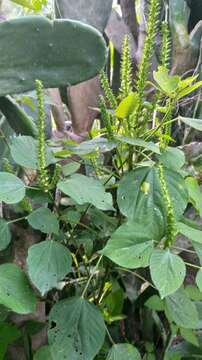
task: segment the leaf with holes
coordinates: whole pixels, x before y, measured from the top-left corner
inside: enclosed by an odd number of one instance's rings
[[[162,194],[159,178],[159,169],[154,167],[150,167],[144,166],[130,172],[121,179],[118,190],[117,200],[120,211],[132,222],[142,224],[142,226],[153,234],[155,233],[155,240],[161,239],[165,233],[166,214],[164,200]],[[167,185],[174,209],[176,218],[181,217],[187,205],[188,200],[188,196],[184,180],[180,174],[172,170],[164,169],[165,177]]]
[[[68,249],[63,245],[52,240],[47,240],[35,245],[31,246],[28,251],[28,256],[27,260],[28,272],[31,280],[34,284],[39,290],[43,296],[48,291],[57,286],[57,283],[63,279],[71,270],[71,255]]]
[[[106,360],[142,360],[138,351],[135,347],[131,345],[126,343],[127,344],[122,343],[124,344],[115,344],[111,349],[108,355]]]
[[[31,313],[35,311],[36,303],[36,298],[34,292],[31,287],[26,276],[22,270],[18,266],[14,264],[4,264],[0,266],[0,304],[4,305],[13,311],[20,314],[26,314]]]
[[[68,359],[75,360],[93,360],[103,344],[105,336],[105,326],[103,318],[99,311],[95,306],[84,299],[77,297],[66,299],[59,302],[53,306],[49,315],[49,328],[48,333],[49,343],[52,348],[52,353],[54,356],[54,360]]]
[[[51,233],[58,234],[59,230],[59,223],[57,217],[52,213],[50,209],[41,207],[34,211],[29,215],[28,215],[27,219],[29,223],[33,228],[42,231],[40,232],[51,234]]]
[[[163,298],[175,292],[182,284],[184,280],[186,273],[186,268],[184,263],[182,259],[177,255],[172,254],[169,249],[165,250],[155,249],[151,256],[150,263],[150,267],[151,277],[161,296]]]
[[[144,267],[148,266],[150,257],[153,250],[153,241],[152,233],[148,233],[141,224],[134,224],[126,223],[120,227],[115,231],[105,247],[102,251],[102,255],[103,254],[119,265],[124,267],[131,268],[135,268]]]
[[[25,186],[24,184],[19,178],[12,174],[5,172],[0,172],[0,201],[2,201],[8,204],[14,204],[19,202],[24,198],[25,194]]]
[[[80,205],[89,203],[102,210],[113,210],[112,201],[112,197],[110,193],[105,192],[105,188],[99,180],[79,174],[74,174],[64,181],[59,182],[58,187],[63,193],[69,196],[76,202]]]
[[[194,303],[190,300],[186,294],[186,293],[183,288],[180,288],[173,294],[167,297],[166,297],[165,301],[166,307],[166,311],[168,312],[169,318],[181,327],[193,329],[197,327],[199,320],[197,309]]]
[[[6,249],[9,244],[11,240],[11,235],[8,224],[5,220],[1,219],[0,220],[0,251],[4,250],[5,249]]]

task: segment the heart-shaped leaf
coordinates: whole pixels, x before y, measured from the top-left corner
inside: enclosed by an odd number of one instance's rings
[[[63,279],[71,270],[71,255],[68,249],[63,245],[52,240],[47,240],[35,245],[31,246],[28,251],[27,266],[28,264],[28,271],[30,278],[34,284],[40,291],[42,296],[47,292],[58,285],[56,284]]]
[[[184,280],[186,272],[186,268],[184,263],[182,259],[177,255],[171,253],[169,249],[165,250],[155,249],[151,255],[150,264],[150,270],[152,279],[160,294],[162,299],[163,298],[175,292],[182,284]]]
[[[117,229],[114,233],[104,249],[102,250],[102,254],[103,254],[119,265],[124,267],[131,268],[135,268],[144,267],[148,266],[151,253],[153,249],[153,242],[152,233],[148,233],[141,224],[134,224],[126,223]]]
[[[59,223],[57,218],[54,213],[52,213],[50,209],[41,207],[32,212],[30,215],[28,215],[27,219],[30,225],[35,229],[39,230],[44,233],[47,233],[52,234],[50,233],[58,234],[59,230]]]
[[[35,311],[36,303],[36,298],[34,293],[31,287],[25,274],[19,267],[14,264],[4,264],[0,266],[0,304],[4,305],[13,311],[20,314],[26,314],[31,313]]]
[[[105,335],[105,326],[103,318],[99,311],[95,306],[84,299],[77,297],[73,297],[59,302],[52,307],[49,317],[49,329],[48,333],[49,343],[52,348],[52,352],[54,360],[69,359],[73,359],[77,360],[81,359],[90,360],[94,359],[103,344]]]
[[[17,177],[14,175],[10,173],[4,172],[0,172],[0,201],[3,201],[8,204],[14,204],[19,202],[24,198],[25,194],[25,186],[23,182]]]
[[[113,210],[112,201],[112,195],[106,192],[104,187],[100,181],[93,178],[88,177],[81,174],[74,174],[64,181],[58,182],[58,188],[67,195],[71,197],[74,201],[81,205],[84,204],[89,203],[102,210]]]

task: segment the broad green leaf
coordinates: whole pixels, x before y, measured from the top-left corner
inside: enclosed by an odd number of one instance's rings
[[[12,174],[5,172],[0,172],[0,201],[2,201],[8,204],[14,204],[19,202],[24,198],[25,194],[25,186],[24,184],[19,178]]]
[[[125,343],[121,344],[117,344],[113,345],[113,346],[109,352],[109,353],[106,360],[141,360],[141,357],[138,350],[133,346],[129,344]]]
[[[164,303],[162,299],[157,295],[154,295],[152,296],[143,304],[147,307],[152,310],[159,311],[164,311]]]
[[[159,66],[158,69],[158,71],[154,71],[153,74],[154,79],[156,82],[160,87],[166,94],[166,95],[171,96],[176,93],[177,90],[180,82],[180,78],[179,76],[175,76],[169,75],[168,71],[165,67],[161,66]]]
[[[35,171],[38,167],[37,150],[37,146],[38,142],[33,137],[29,136],[20,136],[12,138],[12,139],[10,143],[10,149],[11,155],[14,161],[19,165],[28,168],[35,169]],[[46,146],[46,162],[47,166],[51,164],[56,162],[55,158],[54,158],[50,149]]]
[[[181,222],[178,222],[177,225],[178,232],[185,236],[191,240],[193,240],[195,242],[202,244],[202,231],[196,229]]]
[[[179,117],[178,119],[187,125],[197,130],[202,131],[202,119],[188,118],[180,116]]]
[[[5,359],[5,354],[7,350],[8,345],[15,341],[16,340],[21,336],[21,332],[15,325],[7,323],[2,322],[1,324],[0,322],[0,359],[3,360]]]
[[[102,254],[103,254],[119,265],[125,267],[129,268],[133,268],[146,267],[149,263],[149,259],[153,249],[153,241],[152,234],[144,229],[144,227],[140,224],[134,224],[126,223],[118,228],[114,233],[111,238],[107,243],[106,247],[102,250]]]
[[[51,346],[50,346],[46,345],[48,346],[44,346],[38,349],[34,356],[34,359],[32,360],[55,360],[55,359],[52,353],[52,349]]]
[[[158,168],[144,166],[130,172],[121,179],[118,190],[117,199],[118,205],[120,210],[130,221],[142,224],[142,226],[153,234],[155,234],[155,240],[161,239],[165,232],[165,224],[166,220],[165,205],[161,190],[161,185],[160,185]],[[165,169],[164,173],[170,196],[174,209],[176,218],[181,217],[187,205],[188,197],[185,185],[184,180],[180,174],[171,170]]]
[[[31,287],[26,276],[22,270],[18,266],[14,264],[4,264],[0,266],[0,304],[4,305],[13,311],[20,314],[26,314],[31,313],[35,311],[36,303],[36,298],[34,292]]]
[[[187,295],[191,300],[198,301],[202,301],[202,293],[198,288],[196,285],[188,285],[185,287],[185,291]]]
[[[115,138],[122,143],[126,143],[134,146],[141,147],[145,148],[145,149],[157,154],[160,154],[160,150],[158,146],[155,144],[151,142],[147,142],[141,139],[130,138],[128,137],[120,136],[120,135]]]
[[[52,240],[47,240],[35,245],[31,246],[28,251],[28,256],[27,260],[28,272],[31,280],[34,284],[39,290],[43,296],[48,291],[57,286],[57,283],[63,279],[71,270],[71,255],[68,249],[63,245]]]
[[[81,165],[80,163],[72,161],[72,162],[69,163],[63,166],[62,169],[64,176],[68,176],[73,174],[74,173],[78,171]]]
[[[199,270],[196,276],[196,283],[198,287],[202,294],[202,270]]]
[[[75,155],[83,156],[91,154],[103,153],[108,152],[116,148],[117,144],[113,141],[112,141],[100,136],[84,142],[78,145],[79,144],[67,144],[64,150],[55,153],[55,156],[60,157],[68,157],[72,154],[77,154]]]
[[[61,301],[54,305],[51,310],[49,316],[49,328],[48,333],[49,343],[52,347],[52,352],[54,360],[68,359],[75,360],[93,360],[103,344],[105,336],[105,326],[103,318],[99,311],[95,306],[84,299],[77,297],[73,297]]]
[[[35,229],[39,230],[44,233],[47,233],[52,234],[50,233],[58,234],[59,230],[59,223],[57,218],[55,214],[51,212],[52,211],[48,208],[45,208],[41,207],[34,211],[29,215],[28,214],[27,219],[30,225]]]
[[[74,174],[64,181],[58,182],[58,188],[67,195],[71,197],[76,203],[80,205],[84,204],[89,203],[102,210],[112,210],[113,208],[112,201],[112,197],[110,193],[105,192],[105,188],[99,180],[79,174]]]
[[[186,96],[188,95],[194,91],[198,89],[202,86],[202,81],[198,81],[198,82],[190,86],[185,87],[183,90],[180,90],[177,96],[177,99],[181,99],[181,98]],[[181,83],[183,82],[182,80]]]
[[[132,92],[132,93],[127,96],[127,97],[123,99],[117,108],[115,112],[116,116],[119,118],[125,118],[132,114],[134,111],[138,103],[138,96],[137,92]]]
[[[167,168],[171,169],[175,171],[178,171],[184,166],[185,162],[185,157],[184,152],[177,148],[169,147],[167,147],[158,158],[159,158],[160,162]]]
[[[183,288],[182,288],[178,290],[173,294],[165,298],[166,307],[167,311],[168,311],[169,315],[173,321],[174,322],[181,327],[182,327],[190,329],[194,328],[193,329],[197,326],[199,319],[198,313],[195,304],[187,297],[186,293]]]
[[[165,250],[155,249],[152,254],[150,260],[150,267],[151,277],[160,294],[161,298],[164,298],[169,295],[175,292],[182,284],[184,280],[186,273],[186,268],[184,263],[182,259],[177,255],[172,254],[169,249]]]
[[[199,346],[199,342],[196,335],[195,334],[192,329],[189,329],[181,328],[180,331],[182,337],[187,341],[195,346]]]
[[[0,251],[6,249],[9,244],[11,240],[11,235],[8,224],[4,219],[0,219]]]
[[[197,180],[195,178],[191,177],[187,177],[186,180],[185,180],[189,195],[189,196],[194,207],[199,211],[200,217],[202,217],[202,193],[199,185]]]

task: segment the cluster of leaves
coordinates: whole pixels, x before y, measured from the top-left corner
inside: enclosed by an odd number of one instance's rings
[[[40,234],[41,241],[29,247],[26,262],[26,273],[18,266],[9,262],[0,265],[0,328],[3,335],[0,347],[0,355],[3,360],[8,344],[30,337],[44,326],[40,323],[28,324],[20,329],[10,323],[10,313],[27,314],[35,312],[37,302],[46,300],[48,305],[48,344],[33,354],[28,344],[28,359],[115,360],[153,360],[158,354],[159,335],[156,339],[153,333],[157,329],[161,339],[161,358],[168,360],[180,360],[188,355],[179,348],[171,348],[172,340],[179,335],[194,346],[193,355],[200,354],[201,346],[199,332],[202,327],[202,230],[197,222],[186,219],[185,212],[190,203],[195,208],[196,214],[202,217],[202,197],[199,184],[186,169],[184,153],[180,150],[169,146],[171,139],[171,123],[178,120],[201,131],[202,127],[200,119],[173,118],[175,107],[181,99],[199,88],[201,84],[195,76],[184,79],[169,74],[168,63],[168,32],[164,31],[162,63],[153,74],[153,81],[148,81],[153,46],[158,24],[159,1],[151,0],[148,22],[148,29],[143,56],[137,75],[137,83],[133,84],[128,37],[124,41],[121,72],[121,86],[118,96],[114,96],[104,72],[100,76],[105,96],[100,98],[100,113],[103,127],[93,129],[90,134],[91,139],[79,145],[69,140],[45,141],[44,130],[43,91],[41,81],[36,82],[38,101],[38,132],[37,139],[27,136],[16,136],[7,143],[13,163],[5,162],[4,169],[0,173],[0,200],[3,204],[3,216],[0,221],[0,249],[4,255],[12,246],[12,225],[19,222],[26,229],[30,227]],[[128,301],[134,305],[134,312],[142,324],[141,337],[135,342],[125,327]],[[194,264],[184,261],[176,239],[180,233],[191,241],[192,250],[187,251],[197,255],[198,263]],[[187,286],[185,279],[188,267],[197,269],[195,285]],[[20,215],[10,219],[8,212]],[[134,278],[142,282],[140,286],[133,282]],[[149,329],[150,335],[144,334],[144,329]],[[34,177],[29,179],[30,170]]]

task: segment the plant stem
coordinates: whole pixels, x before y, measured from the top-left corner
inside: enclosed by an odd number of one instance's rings
[[[90,276],[84,289],[82,295],[82,297],[83,299],[87,291],[91,281],[94,276],[95,275],[101,261],[103,257],[103,255],[101,255],[98,260],[96,265],[95,266],[93,271],[92,272],[91,276]]]

